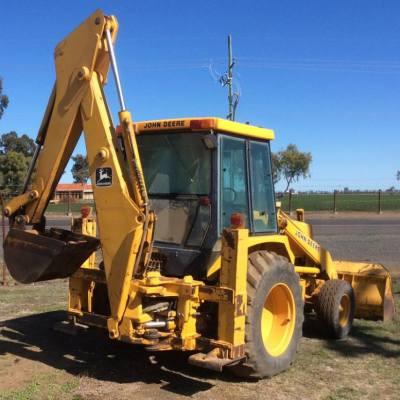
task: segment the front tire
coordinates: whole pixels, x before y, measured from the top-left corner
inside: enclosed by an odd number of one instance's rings
[[[353,323],[355,308],[355,302],[354,293],[350,283],[344,280],[333,279],[325,282],[318,295],[316,303],[316,311],[318,316],[329,336],[335,339],[339,339],[343,338],[349,334]]]
[[[303,302],[299,280],[299,276],[295,273],[293,265],[288,262],[286,258],[266,251],[256,251],[249,255],[247,279],[247,305],[245,344],[245,350],[247,358],[245,362],[232,368],[232,370],[237,376],[258,378],[271,377],[287,369],[293,361],[297,350],[298,343],[302,335],[303,313]]]

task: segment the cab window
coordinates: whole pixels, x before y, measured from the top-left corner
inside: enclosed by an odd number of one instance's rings
[[[249,146],[250,171],[251,191],[251,200],[253,225],[252,230],[257,233],[262,232],[271,232],[277,230],[276,214],[275,209],[273,184],[270,157],[270,152],[269,143],[254,142],[250,141]]]
[[[242,139],[221,136],[221,155],[220,160],[221,166],[220,170],[221,174],[220,180],[221,188],[221,228],[230,227],[230,218],[233,212],[242,214],[245,223],[245,227],[249,228],[249,212],[248,195],[247,178],[246,155],[246,142]]]

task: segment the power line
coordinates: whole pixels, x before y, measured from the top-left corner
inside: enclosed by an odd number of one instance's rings
[[[228,71],[218,79],[226,79],[222,83],[229,81],[229,73],[231,70],[232,76],[232,86],[233,84],[233,68],[236,62],[240,61],[240,65],[246,68],[273,69],[282,70],[291,70],[295,71],[300,70],[304,71],[337,72],[383,73],[391,73],[396,74],[400,73],[400,61],[370,60],[318,59],[278,59],[258,57],[232,57],[231,63],[228,62]],[[172,70],[199,69],[210,69],[210,61],[202,59],[182,59],[169,63],[147,64],[131,64],[126,69],[139,70],[155,71]],[[223,62],[221,57],[212,59],[216,64],[221,65]]]
[[[280,69],[295,70],[316,71],[339,72],[361,72],[384,73],[400,73],[400,62],[396,61],[370,60],[358,60],[360,61],[346,60],[320,59],[305,59],[287,60],[266,58],[254,57],[238,57],[243,67],[257,68]]]

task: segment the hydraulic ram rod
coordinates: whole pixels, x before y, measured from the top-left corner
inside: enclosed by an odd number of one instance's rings
[[[116,59],[113,46],[110,30],[107,27],[105,30],[106,38],[110,56],[110,60],[115,80],[116,87],[119,99],[120,106],[121,110],[122,111],[126,110],[125,102],[123,97],[122,88],[119,75]]]

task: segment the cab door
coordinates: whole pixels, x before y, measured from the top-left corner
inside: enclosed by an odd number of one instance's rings
[[[277,233],[277,221],[274,188],[272,176],[272,171],[270,147],[269,142],[249,141],[248,161],[250,182],[250,191],[252,223],[251,230],[254,233]]]
[[[219,177],[220,189],[220,233],[224,227],[230,227],[230,218],[233,213],[241,214],[245,226],[254,234],[276,233],[277,227],[275,204],[275,198],[272,178],[271,161],[269,142],[264,142],[220,135],[220,159],[219,163],[220,169]]]

